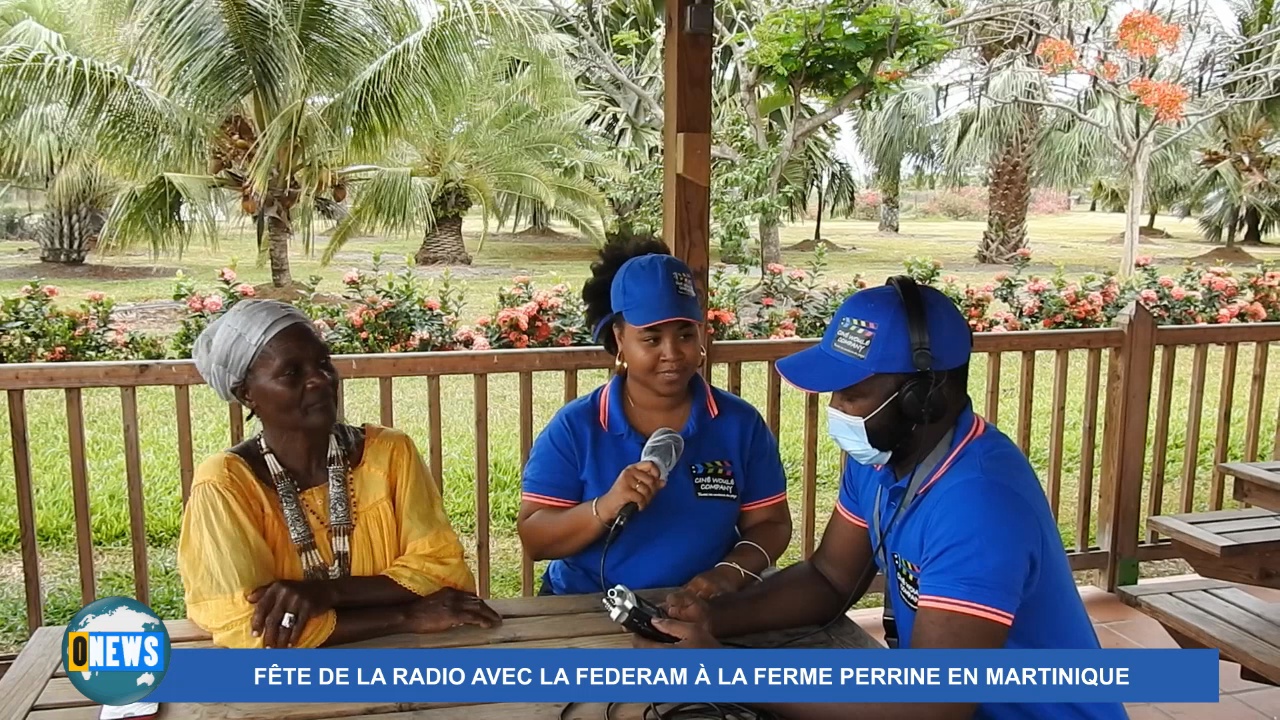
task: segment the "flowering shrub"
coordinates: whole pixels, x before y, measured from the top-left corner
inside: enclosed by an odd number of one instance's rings
[[[497,304],[499,309],[492,315],[479,318],[475,327],[465,327],[459,330],[455,339],[459,347],[475,350],[516,348],[563,347],[589,344],[591,331],[586,327],[584,307],[579,296],[570,293],[569,287],[563,283],[556,285],[549,291],[536,289],[528,276],[517,276],[513,281],[513,285],[500,291]]]
[[[1189,90],[1173,82],[1159,81],[1146,78],[1138,78],[1129,83],[1129,88],[1135,95],[1139,103],[1153,110],[1157,120],[1164,122],[1175,122],[1182,119],[1185,103],[1189,96]]]
[[[882,199],[880,193],[875,190],[863,190],[856,193],[851,215],[854,219],[866,221],[878,221],[880,217]]]
[[[428,296],[407,267],[395,274],[381,272],[381,257],[375,253],[373,272],[350,270],[343,277],[345,303],[340,305],[313,304],[308,314],[316,319],[316,325],[335,352],[340,354],[414,352],[448,350],[454,347],[461,301],[453,289],[450,277],[445,275],[439,296]]]
[[[1048,276],[1029,272],[1031,251],[1022,249],[1011,272],[997,274],[990,283],[963,284],[934,259],[912,257],[904,263],[906,273],[920,283],[934,286],[954,301],[975,332],[1105,327],[1134,299],[1148,307],[1159,324],[1208,324],[1280,321],[1280,267],[1267,265],[1239,272],[1220,267],[1186,266],[1180,274],[1161,274],[1147,258],[1139,258],[1137,272],[1124,284],[1110,272],[1068,280],[1060,270]],[[380,272],[376,256],[374,272],[349,271],[343,278],[343,296],[325,300],[314,291],[319,281],[313,277],[309,296],[298,303],[338,354],[563,347],[591,345],[580,297],[563,284],[539,290],[528,277],[518,277],[499,293],[495,309],[464,326],[460,296],[447,275],[438,294],[430,294],[409,268],[393,274]],[[166,341],[134,333],[112,319],[113,304],[103,293],[94,293],[77,309],[54,308],[58,288],[32,283],[0,304],[0,363],[189,357],[193,339],[211,320],[255,292],[237,280],[233,268],[220,270],[213,290],[201,292],[186,277],[179,277],[174,296],[183,304],[185,314],[176,333]],[[859,275],[846,282],[826,280],[826,256],[821,248],[806,269],[769,265],[757,280],[720,265],[711,272],[707,332],[716,340],[820,338],[841,302],[868,285]]]
[[[15,295],[0,302],[0,362],[7,363],[116,360],[133,358],[156,359],[163,356],[163,348],[158,340],[133,332],[123,324],[111,319],[114,303],[101,292],[90,292],[85,302],[75,309],[56,308],[54,302],[60,291],[55,285],[45,285],[32,281]]]
[[[1181,35],[1181,29],[1178,25],[1164,22],[1159,16],[1152,12],[1143,10],[1131,10],[1121,21],[1117,30],[1117,44],[1120,49],[1136,58],[1153,58],[1162,49],[1170,52],[1176,49]]]
[[[975,220],[985,218],[988,212],[987,197],[987,189],[978,187],[962,187],[935,194],[924,206],[923,213],[928,216],[940,217],[958,220]]]
[[[178,329],[171,339],[169,351],[174,357],[189,358],[196,339],[208,324],[235,305],[239,300],[256,296],[253,286],[238,282],[235,270],[230,267],[225,267],[217,272],[218,285],[211,291],[203,294],[199,292],[195,284],[180,272],[171,298],[184,304],[185,312]]]

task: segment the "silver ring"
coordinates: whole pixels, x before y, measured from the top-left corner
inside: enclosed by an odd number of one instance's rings
[[[293,613],[286,612],[282,618],[281,622],[281,626],[285,628],[291,628],[294,622],[295,616]]]

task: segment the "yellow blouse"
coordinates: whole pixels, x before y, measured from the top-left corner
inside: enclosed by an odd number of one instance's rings
[[[196,469],[183,519],[177,558],[189,619],[211,634],[218,647],[261,648],[262,638],[252,636],[251,623],[255,608],[245,597],[256,588],[278,580],[301,580],[302,569],[275,492],[262,483],[240,457],[225,451],[209,457]],[[448,519],[440,493],[412,439],[400,430],[369,424],[360,465],[353,470],[353,512],[355,523],[351,541],[352,576],[384,575],[423,597],[445,586],[475,593],[475,579],[465,560],[463,548]],[[333,561],[327,533],[328,486],[321,485],[300,494],[325,565]],[[317,647],[326,641],[336,626],[336,610],[308,620],[299,647]],[[324,526],[317,523],[315,516],[326,519]]]

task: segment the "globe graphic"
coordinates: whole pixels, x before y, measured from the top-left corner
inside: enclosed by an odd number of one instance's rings
[[[167,668],[170,660],[170,647],[167,631],[162,621],[145,605],[128,597],[107,597],[95,601],[78,612],[67,625],[67,632],[164,632],[164,640],[162,644],[163,667]],[[165,672],[99,671],[81,672],[67,672],[68,677],[75,688],[88,699],[104,705],[126,705],[142,700],[158,686]],[[62,645],[63,668],[68,666],[67,643],[64,638]]]

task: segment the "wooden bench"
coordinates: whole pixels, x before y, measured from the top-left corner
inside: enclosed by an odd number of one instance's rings
[[[1280,513],[1260,508],[1248,508],[1189,514],[1150,517],[1149,521],[1152,528],[1175,543],[1188,563],[1203,577],[1269,587],[1280,587]]]
[[[1117,594],[1121,600],[1160,622],[1182,648],[1218,648],[1221,658],[1241,665],[1241,678],[1280,686],[1280,604],[1266,602],[1243,590],[1233,583],[1210,579],[1191,579],[1117,587]]]

